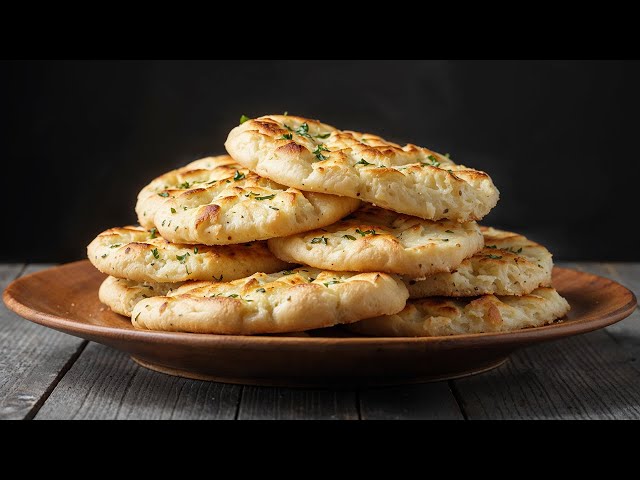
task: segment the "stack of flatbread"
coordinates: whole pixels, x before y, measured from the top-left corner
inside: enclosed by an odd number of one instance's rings
[[[100,288],[100,299],[115,312],[129,317],[137,329],[240,335],[295,332],[341,325],[358,334],[378,336],[432,336],[506,331],[544,325],[564,316],[570,305],[551,287],[552,257],[547,249],[518,234],[482,227],[477,224],[497,203],[499,194],[488,174],[459,164],[447,156],[412,144],[400,146],[375,135],[339,129],[317,121],[286,115],[271,115],[246,120],[231,130],[225,145],[228,155],[201,159],[154,179],[139,192],[136,209],[140,226],[107,229],[88,246],[88,257],[98,270],[109,275]]]

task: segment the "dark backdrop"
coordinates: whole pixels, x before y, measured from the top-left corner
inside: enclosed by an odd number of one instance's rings
[[[377,133],[396,141],[411,142],[452,154],[454,160],[490,172],[501,193],[501,201],[483,223],[520,231],[551,247],[557,259],[639,260],[640,254],[630,226],[637,209],[636,153],[640,123],[640,63],[617,61],[170,61],[28,61],[0,63],[0,151],[6,195],[3,204],[2,261],[64,261],[82,258],[89,240],[106,228],[135,222],[134,205],[138,190],[156,175],[204,155],[222,153],[227,132],[236,125],[241,114],[252,116],[285,111],[322,120],[340,127]]]

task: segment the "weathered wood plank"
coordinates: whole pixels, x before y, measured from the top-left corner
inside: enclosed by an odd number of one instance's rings
[[[2,304],[0,308],[0,419],[17,419],[30,418],[37,410],[40,404],[73,361],[85,344],[83,340],[28,322],[11,312]],[[3,291],[9,282],[18,275],[23,266],[9,265],[1,265],[0,270],[0,286]],[[28,266],[23,274],[28,274],[49,267],[41,264]]]
[[[447,382],[438,382],[436,383],[364,389],[360,393],[360,412],[362,420],[370,420],[453,419],[464,419],[463,415]]]
[[[454,381],[464,411],[470,419],[640,419],[640,372],[631,365],[632,354],[622,348],[605,332],[601,330],[595,332],[528,348],[514,354],[504,366],[479,376]]]
[[[295,389],[245,386],[243,391],[238,418],[242,420],[266,420],[270,419],[295,420],[355,420],[359,418],[357,406],[356,390]]]
[[[78,359],[57,386],[36,416],[36,420],[45,419],[231,419],[235,418],[242,386],[197,381],[161,374],[138,366],[125,354],[99,344],[90,343]]]
[[[640,263],[601,263],[591,262],[579,263],[575,262],[570,264],[566,264],[569,268],[573,268],[610,278],[621,283],[629,288],[638,296],[640,296]],[[640,310],[636,309],[634,313],[629,317],[617,323],[606,328],[605,331],[623,348],[630,352],[631,356],[630,363],[640,369],[640,324]]]

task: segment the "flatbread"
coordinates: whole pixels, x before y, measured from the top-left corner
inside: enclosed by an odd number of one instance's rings
[[[140,301],[155,296],[163,296],[178,288],[183,283],[164,283],[138,282],[130,280],[117,278],[109,275],[101,285],[99,291],[99,298],[102,303],[109,307],[112,311],[125,316],[130,317],[134,306]]]
[[[344,219],[327,227],[282,238],[276,238],[268,240],[269,248],[279,258],[289,262],[300,263],[327,270],[366,271],[378,271],[406,275],[412,278],[423,278],[436,272],[447,272],[456,267],[466,258],[481,250],[485,242],[476,222],[459,223],[447,220],[435,222],[386,210],[370,205],[366,205]]]
[[[546,248],[518,234],[485,227],[481,227],[484,237],[485,247],[479,252],[462,262],[456,269],[449,273],[438,273],[430,276],[423,280],[413,280],[409,277],[404,278],[412,298],[421,298],[431,296],[445,296],[460,297],[490,294],[501,295],[526,295],[540,286],[550,286],[553,266],[552,255]]]
[[[158,177],[140,192],[136,209],[140,223],[147,228],[155,227],[164,239],[177,243],[216,245],[236,244],[289,235],[328,225],[356,210],[360,204],[359,200],[327,194],[305,192],[276,183],[238,166],[227,155],[202,159]]]
[[[236,281],[219,283],[203,282],[185,285],[167,296],[150,298],[137,304],[133,309],[132,318],[133,325],[138,328],[157,330],[225,334],[257,334],[301,331],[349,323],[381,314],[396,313],[403,309],[409,294],[405,286],[397,277],[382,273],[364,273],[332,272],[304,267],[291,271],[286,271],[273,274],[257,274]]]
[[[343,130],[306,118],[278,115],[268,115],[245,122],[231,130],[225,145],[228,152],[240,164],[266,178],[305,191],[333,194],[360,199],[390,210],[432,220],[449,219],[464,222],[481,219],[497,204],[499,193],[486,173],[456,164],[446,156],[427,149],[410,144],[403,146],[389,142],[376,135]]]
[[[143,282],[180,282],[188,280],[232,280],[245,277],[257,272],[273,273],[291,266],[287,263],[278,259],[269,251],[265,242],[257,242],[235,245],[214,246],[175,244],[167,241],[152,231],[147,231],[141,227],[130,226],[121,228],[113,228],[99,234],[87,247],[88,257],[95,267],[102,272],[117,277]]]
[[[380,316],[362,321],[348,326],[349,330],[358,333],[375,336],[406,336],[410,337],[437,336],[490,332],[506,332],[531,327],[538,327],[552,322],[564,316],[570,309],[569,303],[552,288],[545,287],[534,290],[531,294],[520,296],[499,296],[487,295],[476,298],[462,299],[455,299],[440,297],[410,300],[400,313],[387,316]]]

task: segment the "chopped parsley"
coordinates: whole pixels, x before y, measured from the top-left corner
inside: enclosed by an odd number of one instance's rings
[[[199,251],[198,247],[194,247],[194,251],[193,249],[194,254],[198,254],[199,252]]]
[[[233,178],[234,181],[238,181],[245,178],[245,174],[240,172],[237,169],[236,172]]]
[[[343,282],[337,280],[333,280],[328,282],[323,283],[324,286],[327,287],[334,284],[339,284]]]
[[[292,275],[294,272],[291,270],[285,270],[281,272],[283,276],[290,275]]]
[[[100,257],[102,258],[106,258],[108,255],[109,254],[104,254]]]
[[[312,138],[311,137],[308,132],[309,131],[309,127],[307,123],[305,122],[299,126],[295,131],[298,135],[303,136],[308,138]]]
[[[140,312],[136,315],[135,320],[136,321],[137,321],[139,316],[140,316],[141,312]]]
[[[329,131],[328,133],[316,135],[315,137],[320,139],[324,139],[328,138],[331,134]]]
[[[150,230],[150,239],[153,239],[157,237],[157,229],[158,228],[154,227]]]
[[[218,181],[216,180],[212,180],[212,181],[205,183],[208,185],[210,185]]]
[[[431,162],[429,163],[421,162],[422,165],[437,167],[441,166],[440,165],[440,163],[437,158],[433,155],[428,155],[427,159]]]
[[[363,166],[373,165],[373,164],[368,162],[364,159],[363,158],[355,164],[354,163],[354,167],[356,165],[365,165]]]
[[[322,236],[320,237],[314,237],[311,241],[312,244],[316,244],[323,243],[326,245],[328,244],[328,240],[326,237]]]
[[[280,138],[280,139],[287,140],[292,140],[292,134],[290,133],[286,134],[283,134]]]
[[[159,259],[160,257],[159,253],[157,248],[153,248],[152,251],[153,256],[155,259]]]
[[[270,205],[269,204],[269,208],[273,209],[271,210],[276,210],[276,211],[280,209],[275,207],[274,207]]]
[[[236,298],[240,296],[237,294],[231,294],[227,296],[230,298]]]
[[[172,214],[175,214],[176,213],[176,209],[172,207],[171,210],[170,208]]]
[[[168,192],[161,192],[163,193],[158,193],[159,196],[165,198],[166,198],[170,195],[169,194]]]
[[[329,151],[327,147],[322,144],[318,144],[320,145],[317,145],[315,150],[312,153],[317,157],[318,161],[322,161],[327,159],[329,157],[322,154],[322,151]]]
[[[368,143],[368,140],[365,138],[361,138],[360,141],[364,143]]]
[[[350,240],[354,241],[357,239],[354,236],[350,235],[346,234],[348,235],[343,235],[342,237],[347,239]]]
[[[288,116],[288,111],[286,111],[282,114],[285,116]]]
[[[178,184],[178,188],[181,189],[188,189],[190,187],[190,183],[187,181],[186,181],[179,185]]]
[[[240,118],[239,123],[242,124],[249,120],[250,120],[250,118],[243,114]]]
[[[255,290],[255,292],[265,293],[267,291],[263,288],[258,288],[260,289]]]
[[[363,237],[367,235],[378,235],[374,229],[363,231],[358,228],[356,229],[356,233],[360,234]]]
[[[264,200],[271,200],[277,195],[275,194],[270,194],[272,195],[261,196],[255,197],[255,200],[261,201]]]
[[[185,263],[190,254],[191,253],[187,252],[183,255],[176,255],[176,259],[182,264],[186,264]]]
[[[485,256],[489,258],[492,259],[502,259],[502,256],[490,254]]]
[[[110,246],[111,249],[119,247],[123,244],[121,243],[117,243],[119,244],[114,244]]]

